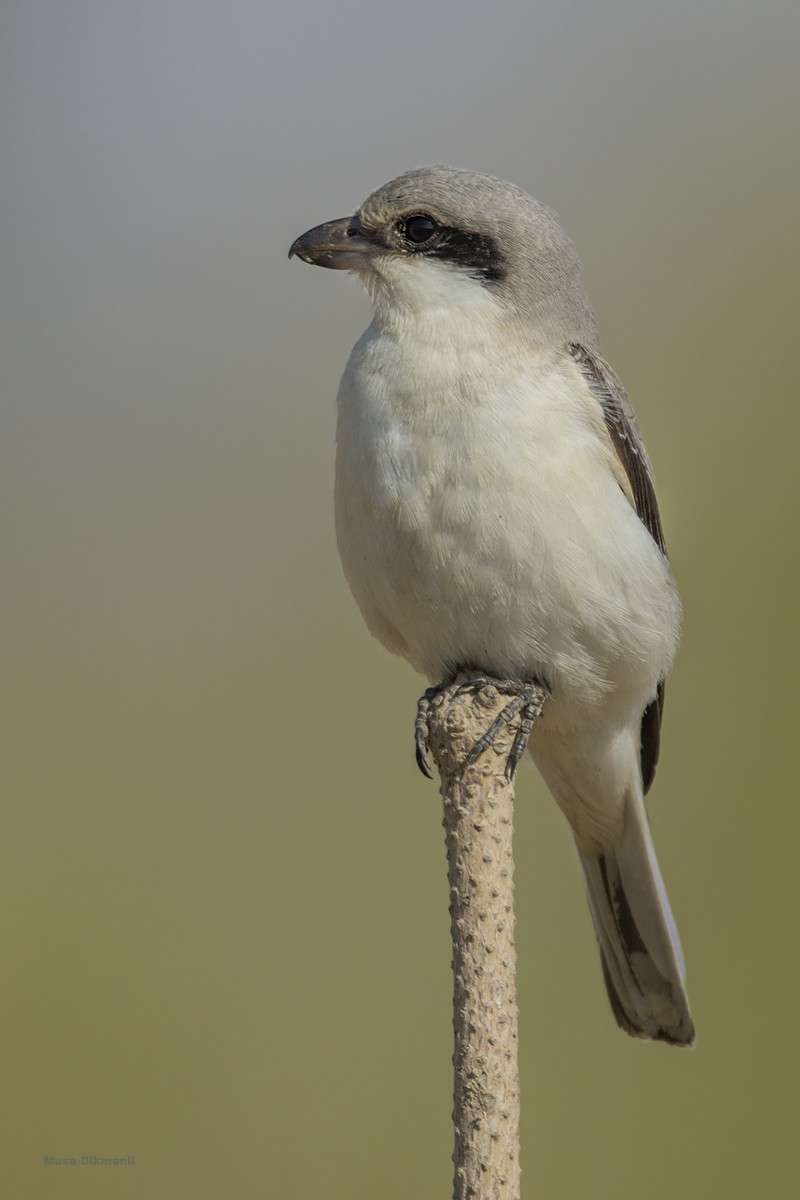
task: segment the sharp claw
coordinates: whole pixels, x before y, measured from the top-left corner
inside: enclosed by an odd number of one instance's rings
[[[486,747],[483,737],[476,743],[472,747],[463,760],[459,769],[461,776],[469,768],[473,766]]]
[[[436,692],[436,688],[428,688],[418,702],[415,726],[415,754],[418,767],[422,774],[429,779],[434,779],[429,765],[428,752],[428,712],[431,698]]]
[[[433,775],[430,769],[428,759],[427,752],[425,746],[418,741],[416,747],[416,762],[421,773],[429,779],[433,779]]]
[[[505,776],[510,782],[515,776],[518,765],[527,747],[534,722],[542,710],[546,693],[541,688],[537,689],[529,686],[520,719],[520,723],[514,738],[505,768]]]
[[[525,746],[521,745],[517,749],[516,740],[509,753],[504,770],[505,777],[510,783],[515,777],[517,768],[522,756]]]

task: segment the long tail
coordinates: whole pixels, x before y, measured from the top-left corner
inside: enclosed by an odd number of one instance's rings
[[[577,849],[585,877],[588,899],[599,945],[605,982],[613,1012],[620,1027],[632,1036],[683,1046],[693,1045],[695,1033],[684,985],[685,974],[681,946],[654,851],[642,798],[634,795],[628,800],[623,831],[618,846],[597,857]]]

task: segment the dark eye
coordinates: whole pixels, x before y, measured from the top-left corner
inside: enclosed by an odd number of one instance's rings
[[[438,229],[437,223],[429,216],[420,214],[411,216],[406,219],[402,227],[402,233],[407,240],[415,244],[420,244],[429,240]]]

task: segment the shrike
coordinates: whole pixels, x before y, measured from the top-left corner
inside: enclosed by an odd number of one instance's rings
[[[680,601],[669,567],[649,462],[628,397],[603,357],[577,254],[552,212],[509,182],[438,165],[410,171],[372,193],[355,215],[315,227],[294,242],[289,256],[361,275],[374,304],[374,319],[353,349],[339,389],[335,501],[338,544],[347,579],[371,633],[435,684],[464,669],[505,680],[542,683],[550,693],[530,739],[531,755],[572,828],[585,878],[609,998],[619,1026],[634,1036],[687,1046],[694,1042],[680,944],[653,848],[644,803],[658,756],[665,681],[679,643]]]

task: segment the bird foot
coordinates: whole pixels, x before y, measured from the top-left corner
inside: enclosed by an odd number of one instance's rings
[[[501,695],[510,695],[511,699],[467,754],[461,766],[462,775],[493,744],[501,728],[518,717],[519,721],[505,767],[505,778],[512,780],[525,749],[535,720],[541,712],[549,691],[538,682],[525,682],[517,680],[498,680],[485,675],[480,675],[473,678],[463,678],[457,682],[444,683],[428,688],[418,702],[415,724],[415,745],[417,766],[427,778],[433,778],[429,763],[429,712],[434,699],[448,695],[453,700],[469,688],[492,687]]]

